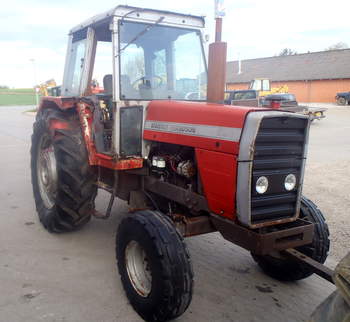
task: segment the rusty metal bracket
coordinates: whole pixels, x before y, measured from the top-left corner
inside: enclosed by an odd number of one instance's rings
[[[170,217],[173,221],[175,226],[179,231],[183,237],[190,237],[217,231],[211,221],[209,216],[188,217],[180,214],[171,214]]]
[[[111,195],[105,215],[99,212],[96,210],[94,210],[93,215],[95,217],[98,219],[107,219],[110,217],[111,213],[116,194],[116,192],[119,180],[117,179],[119,179],[117,171],[115,171],[114,174],[114,181],[113,190],[111,191]]]
[[[111,197],[105,214],[102,213],[96,210],[93,211],[93,216],[98,219],[107,219],[109,218],[111,214],[111,210],[114,202],[115,196],[112,192]]]
[[[144,189],[159,195],[168,199],[179,203],[186,206],[190,209],[196,211],[205,211],[209,212],[209,210],[206,199],[205,197],[189,190],[177,186],[151,177],[144,177]]]
[[[313,224],[307,221],[299,219],[294,222],[286,224],[278,225],[278,230],[274,227],[270,229],[266,228],[264,230],[254,229],[254,230],[240,225],[232,221],[213,214],[211,214],[211,220],[216,228],[223,236],[226,239],[241,247],[246,249],[258,255],[266,255],[274,251],[279,251],[304,245],[312,242],[314,226]]]
[[[325,279],[331,283],[334,284],[333,278],[334,274],[334,271],[326,266],[318,262],[311,258],[296,250],[296,249],[291,248],[285,250],[281,252],[282,254],[294,259],[295,260],[307,265],[308,267],[312,269],[314,273]]]

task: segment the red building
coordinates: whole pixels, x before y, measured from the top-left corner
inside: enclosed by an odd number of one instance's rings
[[[257,78],[268,78],[271,82],[271,87],[279,87],[283,85],[287,85],[290,93],[295,94],[299,102],[334,102],[336,93],[339,92],[350,91],[350,49],[343,49],[285,56],[279,56],[264,58],[241,60],[241,70],[240,74],[238,61],[227,62],[226,85],[227,89],[247,89],[251,80]]]

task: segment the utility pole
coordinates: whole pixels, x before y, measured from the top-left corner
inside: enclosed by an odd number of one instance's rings
[[[37,84],[36,67],[35,60],[34,58],[30,59],[30,61],[31,61],[33,65],[34,79],[35,85],[34,85],[36,101],[36,107],[38,107],[39,103],[39,99],[38,95]]]
[[[242,73],[241,66],[241,61],[240,52],[238,52],[238,70],[237,74],[241,74]]]

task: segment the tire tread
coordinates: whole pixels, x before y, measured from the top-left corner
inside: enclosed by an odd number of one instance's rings
[[[165,215],[157,211],[145,210],[130,215],[125,218],[119,226],[117,237],[117,257],[119,270],[126,292],[127,288],[125,287],[126,279],[123,275],[123,261],[118,252],[118,236],[122,236],[122,232],[127,226],[132,227],[137,222],[141,224],[154,243],[157,257],[161,264],[162,270],[162,277],[164,285],[162,301],[157,305],[152,313],[145,316],[138,308],[136,303],[132,301],[132,297],[127,293],[128,297],[135,309],[140,315],[148,321],[166,321],[178,317],[186,310],[190,303],[192,298],[193,284],[193,271],[188,250],[181,235],[176,230],[171,222],[165,218]]]
[[[32,182],[35,201],[40,220],[46,229],[51,232],[63,232],[72,231],[80,228],[90,220],[92,212],[94,208],[94,200],[97,193],[97,187],[94,183],[95,179],[95,175],[88,163],[88,157],[77,115],[75,111],[62,111],[57,109],[47,108],[39,111],[36,118],[33,128],[31,154]],[[36,175],[36,160],[37,148],[41,135],[50,132],[49,125],[51,120],[58,120],[69,124],[69,129],[60,129],[55,131],[51,136],[56,158],[58,179],[56,201],[53,209],[45,209],[39,193]]]

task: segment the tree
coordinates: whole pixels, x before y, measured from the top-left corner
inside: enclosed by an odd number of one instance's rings
[[[349,47],[347,44],[348,43],[343,42],[339,42],[337,43],[336,43],[326,48],[325,47],[325,51],[332,50],[338,50],[350,48]]]
[[[284,56],[293,55],[297,54],[297,52],[289,48],[284,48],[279,54],[279,56]]]
[[[9,87],[5,85],[0,85],[0,89],[9,89]]]

